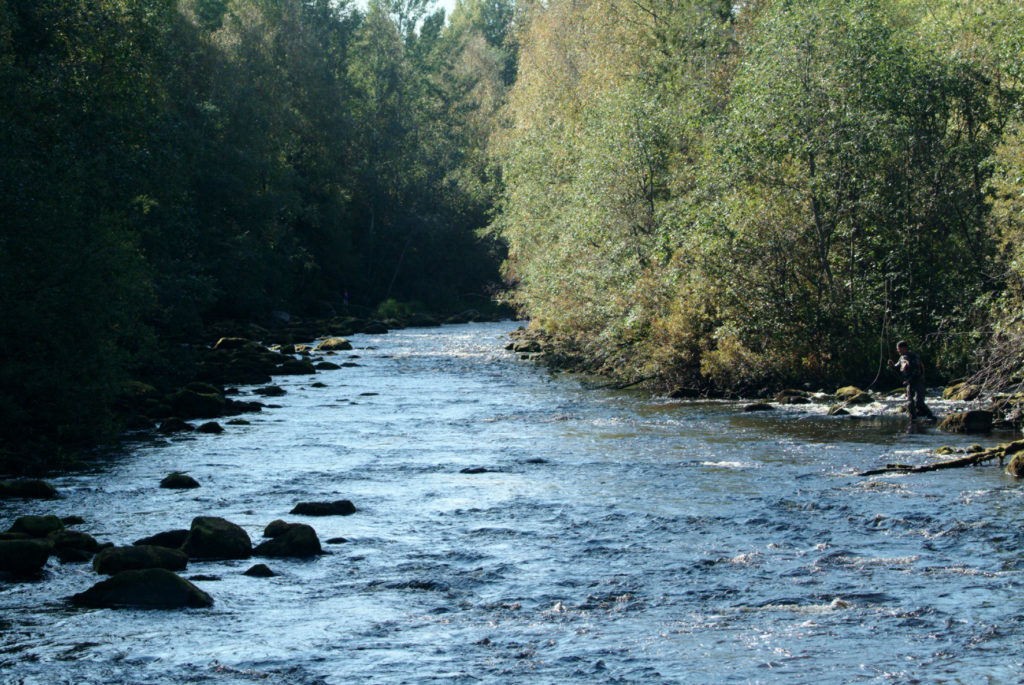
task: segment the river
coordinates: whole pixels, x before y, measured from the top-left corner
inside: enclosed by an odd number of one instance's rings
[[[72,609],[64,599],[100,580],[87,564],[50,563],[40,581],[0,584],[0,680],[31,683],[772,683],[869,682],[1022,683],[1024,489],[994,466],[862,479],[851,474],[889,462],[921,460],[931,448],[979,441],[930,431],[909,435],[899,417],[828,417],[806,406],[748,415],[738,403],[654,400],[639,393],[602,389],[586,379],[553,374],[502,349],[515,324],[499,322],[352,336],[356,350],[331,358],[360,365],[310,376],[276,378],[288,395],[220,435],[197,434],[135,444],[91,469],[52,480],[65,497],[51,502],[0,502],[0,525],[23,513],[83,516],[82,531],[118,544],[187,525],[197,515],[222,516],[244,527],[257,543],[265,525],[276,518],[311,523],[322,539],[346,537],[316,560],[265,560],[280,575],[265,580],[241,575],[255,561],[193,562],[184,574],[218,577],[195,582],[216,600],[211,609],[174,611]],[[359,510],[348,517],[308,518],[288,515],[297,501],[351,499]],[[186,471],[203,485],[195,491],[159,490],[159,479],[174,470]]]

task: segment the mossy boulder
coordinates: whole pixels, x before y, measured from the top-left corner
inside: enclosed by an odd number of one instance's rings
[[[54,549],[51,542],[46,539],[16,539],[12,540],[0,540],[0,571],[16,576],[26,576],[33,575],[41,571]]]
[[[181,549],[192,559],[238,559],[249,558],[252,554],[252,544],[249,535],[239,526],[219,517],[196,517],[192,522],[189,533]]]
[[[337,515],[346,516],[355,513],[356,509],[353,503],[346,499],[329,502],[303,502],[299,503],[291,510],[290,514],[310,516],[332,516]]]
[[[0,480],[0,499],[52,499],[58,496],[57,492],[53,485],[45,481],[36,479],[14,479],[12,480]]]
[[[315,365],[309,360],[305,359],[300,359],[288,358],[279,364],[274,373],[278,375],[312,375],[316,373]]]
[[[177,530],[166,531],[135,541],[133,545],[150,545],[164,547],[172,549],[177,549],[181,548],[188,536],[190,530],[184,529],[175,529]]]
[[[218,392],[210,393],[197,391],[189,388],[185,388],[171,395],[168,399],[174,414],[184,419],[211,418],[222,416],[227,408],[227,400]]]
[[[181,472],[172,472],[163,478],[160,482],[160,488],[167,489],[190,489],[199,488],[200,484],[193,477]]]
[[[97,584],[85,591],[71,597],[71,603],[77,606],[96,608],[115,608],[124,607],[161,609],[184,608],[203,608],[213,605],[213,599],[207,594],[188,581],[168,570],[159,568],[123,571]]]
[[[212,349],[217,350],[227,350],[262,349],[262,346],[258,343],[249,339],[240,337],[222,337],[214,344]]]
[[[943,389],[942,396],[943,400],[960,401],[970,401],[976,399],[980,394],[980,386],[963,382],[948,386]]]
[[[940,430],[956,433],[986,433],[992,430],[993,422],[993,413],[985,410],[972,410],[965,412],[951,413],[945,416],[938,426]]]
[[[45,537],[52,533],[64,529],[64,522],[59,517],[52,515],[38,516],[32,515],[17,517],[9,529],[9,532],[16,533],[23,533],[35,538],[40,538]]]
[[[306,558],[323,554],[320,542],[313,528],[307,524],[297,523],[288,524],[271,539],[259,544],[253,551],[255,556],[276,557],[293,557]]]
[[[179,417],[169,417],[162,422],[159,427],[159,432],[166,434],[171,434],[183,432],[189,432],[194,431],[194,427],[190,424]]]
[[[1019,453],[1014,455],[1008,464],[1005,470],[1006,473],[1016,478],[1024,478],[1024,454]]]
[[[184,570],[188,562],[188,556],[179,550],[175,550],[159,546],[137,545],[118,547],[109,547],[100,551],[93,560],[93,567],[95,571],[102,574],[111,575],[128,570],[156,568],[166,569],[172,571]]]
[[[196,428],[196,432],[207,434],[220,434],[224,432],[224,428],[218,423],[214,421],[210,421],[202,424]]]
[[[321,341],[316,347],[316,351],[343,351],[352,350],[353,348],[352,344],[346,338],[340,337],[328,337]]]
[[[63,558],[68,551],[73,550],[84,552],[89,557],[101,550],[101,544],[92,536],[86,533],[80,531],[63,529],[55,531],[49,534],[47,538],[53,546],[57,554]],[[77,559],[79,555],[75,555]]]

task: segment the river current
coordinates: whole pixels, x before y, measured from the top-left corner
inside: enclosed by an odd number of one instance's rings
[[[360,366],[274,380],[288,391],[271,407],[218,435],[195,434],[133,445],[90,470],[53,479],[64,498],[48,502],[0,502],[0,526],[26,513],[83,516],[81,530],[120,545],[163,531],[187,527],[195,515],[221,516],[244,527],[256,543],[274,518],[310,523],[322,539],[345,537],[315,560],[193,561],[185,573],[216,600],[211,609],[168,611],[74,609],[65,599],[100,580],[87,564],[50,563],[39,581],[0,584],[0,681],[34,683],[821,683],[1016,683],[1024,681],[1024,489],[996,466],[862,478],[853,473],[893,462],[921,462],[938,445],[994,444],[999,438],[961,438],[931,430],[908,434],[893,405],[868,408],[875,417],[828,417],[807,406],[746,414],[739,403],[659,400],[546,370],[502,350],[514,323],[449,326],[351,337],[356,349],[330,358]],[[347,517],[309,518],[288,514],[297,501],[352,499],[359,511]],[[173,470],[187,471],[203,485],[195,491],[159,490],[159,480]],[[264,561],[281,575],[264,580],[241,575],[255,561]],[[243,387],[241,399],[261,399]]]

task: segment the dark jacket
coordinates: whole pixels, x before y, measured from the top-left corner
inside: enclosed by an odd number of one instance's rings
[[[924,370],[923,363],[919,355],[913,351],[909,350],[901,356],[895,366],[897,370],[901,375],[904,384],[915,384],[924,381]]]

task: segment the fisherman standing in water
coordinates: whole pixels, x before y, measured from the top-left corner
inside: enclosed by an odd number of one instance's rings
[[[925,392],[924,367],[920,356],[910,349],[907,342],[902,340],[897,343],[897,351],[900,356],[898,361],[888,360],[888,366],[897,370],[901,374],[903,383],[907,388],[907,410],[912,421],[921,416],[934,420],[936,417],[924,402]]]

